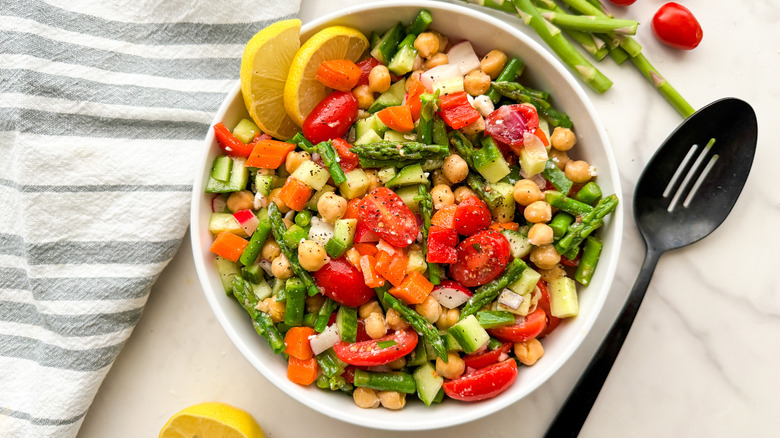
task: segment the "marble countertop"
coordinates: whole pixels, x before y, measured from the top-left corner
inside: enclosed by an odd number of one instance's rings
[[[697,14],[705,32],[702,44],[690,53],[668,49],[654,39],[648,23],[663,0],[640,0],[628,9],[613,8],[618,14],[643,22],[637,38],[655,67],[697,108],[724,96],[740,97],[753,105],[759,118],[759,144],[750,179],[730,216],[716,232],[698,244],[663,255],[630,335],[582,432],[581,437],[691,437],[776,436],[780,426],[778,391],[780,387],[780,283],[775,271],[780,238],[773,230],[780,222],[780,180],[777,169],[780,152],[772,132],[780,121],[780,2],[773,0],[738,2],[723,0],[689,0],[681,2]],[[100,389],[79,434],[80,438],[155,436],[170,415],[191,404],[214,399],[250,410],[270,437],[353,436],[366,433],[377,438],[398,436],[395,432],[373,431],[331,419],[300,405],[261,376],[231,344],[209,308],[198,284],[188,239],[154,286],[145,313]],[[645,250],[633,223],[631,199],[638,174],[660,144],[682,119],[629,64],[619,67],[606,60],[598,67],[616,83],[605,95],[589,94],[609,134],[621,172],[626,226],[618,273],[603,312],[589,336],[567,364],[531,396],[482,420],[445,430],[404,434],[411,437],[433,436],[466,437],[541,436],[614,319],[636,277]],[[301,17],[305,22],[341,7],[364,2],[360,0],[302,0]]]

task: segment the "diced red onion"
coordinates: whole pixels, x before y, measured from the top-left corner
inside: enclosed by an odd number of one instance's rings
[[[341,340],[337,324],[332,324],[326,328],[323,332],[310,338],[310,345],[314,354],[317,355],[327,350]]]
[[[315,225],[314,221],[309,231],[308,238],[313,241],[324,247],[329,239],[333,237],[335,233],[334,225],[328,223],[323,221],[318,221]]]
[[[384,251],[388,253],[389,255],[393,255],[399,253],[403,253],[401,249],[394,246],[388,243],[382,239],[380,238],[378,243],[377,244],[377,250],[380,251]]]
[[[457,77],[463,77],[458,66],[450,64],[445,64],[433,68],[425,72],[420,75],[420,81],[425,87],[428,92],[434,92],[433,84],[436,82],[440,82]]]
[[[269,198],[265,195],[259,192],[255,194],[254,202],[253,206],[255,210],[258,210],[262,208],[267,207],[269,202]]]
[[[272,262],[268,260],[262,260],[258,263],[269,276],[272,276]]]
[[[311,155],[312,161],[320,161],[321,159],[321,155],[319,153],[315,152]]]
[[[468,301],[471,296],[466,290],[445,285],[436,288],[431,292],[431,296],[440,304],[444,307],[451,309],[456,308]]]
[[[510,356],[506,353],[504,353],[502,352],[499,357],[498,360],[498,362],[502,362],[508,359],[509,357]]]
[[[516,310],[522,304],[523,300],[523,296],[518,294],[514,292],[509,289],[504,289],[501,293],[498,298],[498,303],[512,309]]]
[[[212,212],[216,213],[220,213],[224,212],[227,206],[225,198],[220,194],[216,194],[212,197],[211,202]]]
[[[480,67],[480,61],[474,51],[473,47],[469,41],[463,41],[454,45],[453,45],[447,53],[448,61],[450,65],[456,65],[459,69],[461,75],[465,75],[470,72]]]

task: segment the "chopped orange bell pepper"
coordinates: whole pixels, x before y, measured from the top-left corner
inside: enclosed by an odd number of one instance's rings
[[[257,142],[247,160],[244,166],[269,169],[276,169],[284,162],[288,153],[295,149],[296,146],[293,144],[275,140],[262,140]]]
[[[443,208],[435,212],[431,219],[431,224],[444,228],[448,228],[450,229],[454,228],[454,218],[457,207],[456,205],[450,205]]]
[[[380,251],[377,256],[377,262],[375,267],[376,271],[394,286],[400,286],[405,278],[408,261],[401,251],[401,253],[390,254],[385,251]]]
[[[313,190],[304,183],[292,177],[288,177],[278,196],[284,203],[288,207],[297,211],[302,211],[312,194]]]
[[[384,109],[376,113],[380,120],[391,129],[405,133],[411,132],[414,128],[414,122],[412,118],[411,110],[409,106],[392,106]]]
[[[347,92],[356,86],[361,76],[361,69],[355,63],[348,59],[337,59],[333,60],[328,60],[321,63],[315,76],[317,80],[327,87]]]
[[[422,303],[432,291],[434,286],[430,281],[417,271],[414,271],[407,275],[400,286],[393,287],[389,291],[390,294],[400,299],[407,305]]]
[[[249,242],[246,240],[228,231],[222,231],[216,238],[210,248],[210,251],[226,259],[237,262],[247,246]]]

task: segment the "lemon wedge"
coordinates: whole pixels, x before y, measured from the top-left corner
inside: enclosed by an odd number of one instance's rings
[[[240,75],[242,95],[249,114],[262,131],[273,137],[286,140],[293,136],[299,129],[284,109],[284,90],[289,68],[294,57],[300,46],[300,35],[301,21],[297,19],[279,21],[265,28],[252,37],[245,47],[241,63]]]
[[[332,91],[321,83],[315,78],[318,69],[323,60],[348,59],[356,62],[369,46],[367,38],[358,30],[350,27],[342,26],[332,26],[319,31],[303,44],[296,54],[291,63],[284,91],[284,106],[288,115],[298,126],[302,126],[306,117],[317,104]]]
[[[205,402],[184,409],[170,418],[159,434],[159,438],[264,438],[264,434],[261,428],[250,414],[238,408],[220,402]]]

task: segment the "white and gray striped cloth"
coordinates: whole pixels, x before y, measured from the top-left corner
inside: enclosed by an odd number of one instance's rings
[[[74,437],[101,382],[140,317],[152,284],[176,251],[187,228],[190,193],[196,165],[212,116],[237,79],[243,46],[254,33],[274,21],[296,15],[300,0],[0,0],[0,437]]]

